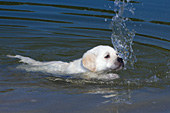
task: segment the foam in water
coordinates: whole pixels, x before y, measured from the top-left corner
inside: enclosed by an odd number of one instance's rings
[[[122,0],[124,1],[119,0],[115,0],[114,2],[114,6],[115,6],[114,10],[116,13],[116,14],[112,19],[111,26],[112,30],[112,34],[111,37],[112,43],[115,49],[119,52],[119,56],[123,58],[125,63],[126,64],[125,69],[128,68],[134,68],[134,63],[136,62],[136,58],[133,52],[133,47],[132,49],[133,41],[133,40],[135,36],[135,32],[134,30],[130,31],[127,27],[126,24],[126,20],[127,22],[128,18],[123,17],[124,10],[129,11],[134,14],[133,7],[127,8],[126,7],[128,4],[130,0]]]

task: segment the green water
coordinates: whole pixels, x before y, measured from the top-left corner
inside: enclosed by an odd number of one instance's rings
[[[28,72],[21,70],[17,70],[16,67],[21,64],[17,59],[11,59],[5,56],[11,54],[19,54],[24,56],[28,56],[37,60],[44,61],[71,61],[82,57],[83,53],[94,46],[101,45],[108,45],[112,46],[111,36],[112,34],[111,25],[112,17],[115,16],[114,5],[114,1],[110,0],[100,0],[96,1],[84,0],[79,1],[73,0],[65,0],[59,1],[47,0],[49,1],[33,0],[0,0],[0,112],[5,113],[35,113],[39,112],[44,113],[50,112],[51,113],[97,113],[144,113],[169,113],[170,95],[170,29],[169,0],[160,1],[158,0],[139,0],[131,1],[127,7],[131,7],[135,8],[134,15],[128,11],[123,12],[123,17],[131,19],[130,21],[126,21],[126,27],[130,30],[134,30],[135,34],[133,42],[133,53],[138,61],[134,63],[134,69],[130,68],[117,72],[121,78],[119,79],[108,81],[85,80],[77,78],[73,78],[67,75],[63,77],[59,75],[54,76],[49,74]]]

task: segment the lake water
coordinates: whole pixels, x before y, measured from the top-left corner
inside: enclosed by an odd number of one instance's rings
[[[133,53],[138,61],[133,64],[134,68],[131,67],[118,72],[120,78],[111,81],[85,80],[77,78],[72,78],[67,76],[61,77],[56,77],[52,75],[44,73],[40,73],[28,72],[16,69],[17,66],[21,64],[18,59],[11,59],[5,56],[11,54],[13,55],[18,54],[31,57],[37,60],[44,61],[55,61],[53,60],[70,61],[80,58],[84,52],[93,47],[99,45],[108,45],[112,46],[111,36],[112,34],[111,25],[112,17],[115,16],[114,0],[100,0],[96,1],[86,0],[62,0],[58,1],[50,0],[46,1],[38,0],[0,0],[0,112],[3,113],[64,113],[142,113],[170,113],[169,103],[170,105],[170,15],[169,0],[138,0],[130,1],[126,7],[127,8],[134,8],[134,15],[128,11],[123,12],[123,17],[130,19],[126,22],[126,26],[130,31],[134,30],[135,34],[133,42]]]

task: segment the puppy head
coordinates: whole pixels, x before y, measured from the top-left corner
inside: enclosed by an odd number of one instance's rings
[[[112,47],[108,46],[101,46],[103,45],[95,47],[90,50],[89,50],[83,55],[82,62],[83,66],[93,72],[102,71],[110,69],[114,70],[118,70],[122,69],[122,68],[124,65],[123,59],[118,57],[117,53]]]

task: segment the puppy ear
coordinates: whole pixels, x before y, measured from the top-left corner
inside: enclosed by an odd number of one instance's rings
[[[82,60],[82,62],[83,66],[93,72],[97,71],[96,70],[96,55],[95,54],[91,52],[88,52],[84,54]]]

